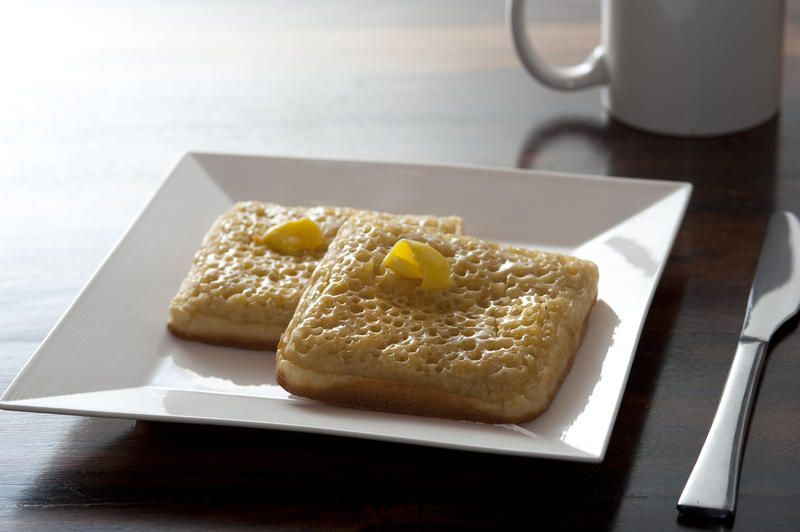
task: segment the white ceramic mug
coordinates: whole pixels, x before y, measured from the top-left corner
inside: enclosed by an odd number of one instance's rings
[[[759,125],[775,115],[779,106],[785,0],[602,0],[602,42],[584,63],[568,67],[549,65],[536,53],[526,32],[525,0],[508,0],[508,14],[514,45],[520,60],[529,72],[542,83],[553,88],[568,90],[604,85],[603,104],[620,122],[655,133],[688,136],[702,136],[732,133]]]

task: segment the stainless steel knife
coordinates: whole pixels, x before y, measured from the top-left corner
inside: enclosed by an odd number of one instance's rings
[[[769,340],[777,329],[800,309],[800,221],[788,211],[772,214],[750,293],[744,324],[738,345],[710,431],[676,507],[683,513],[722,518],[731,517],[735,509],[744,439],[750,412]]]

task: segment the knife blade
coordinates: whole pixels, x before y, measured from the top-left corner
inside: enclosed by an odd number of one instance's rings
[[[730,518],[735,510],[744,440],[750,413],[769,341],[776,330],[800,309],[800,222],[791,212],[778,212],[771,216],[749,297],[742,332],[714,419],[705,442],[676,507],[683,513],[716,518]]]

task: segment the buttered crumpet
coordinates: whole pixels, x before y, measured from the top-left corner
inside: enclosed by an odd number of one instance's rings
[[[168,327],[177,336],[191,340],[256,349],[275,349],[281,334],[290,320],[311,275],[344,221],[354,214],[368,212],[345,207],[287,207],[270,203],[251,201],[238,203],[217,220],[205,237],[193,260],[191,268],[170,305]],[[430,230],[462,232],[462,220],[457,217],[403,215],[396,217],[399,221]],[[391,219],[395,215],[370,213],[380,219]]]
[[[594,263],[567,256],[493,244],[475,238],[432,231],[386,219],[357,214],[344,223],[312,277],[277,351],[277,380],[288,392],[342,406],[497,423],[515,423],[529,421],[547,409],[569,369],[583,336],[597,295],[598,270]]]

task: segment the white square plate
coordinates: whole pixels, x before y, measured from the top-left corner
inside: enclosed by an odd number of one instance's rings
[[[603,459],[648,307],[689,200],[692,185],[684,183],[569,175],[519,170],[203,154],[189,154],[182,158],[136,221],[0,399],[4,409],[169,421],[232,425],[315,432],[489,452],[595,462]],[[193,254],[211,223],[235,202],[251,198],[289,205],[335,204],[399,213],[457,214],[464,218],[467,234],[495,241],[568,253],[597,262],[600,272],[599,299],[572,369],[550,407],[542,416],[524,425],[492,425],[338,408],[289,395],[275,383],[273,354],[210,346],[176,339],[165,328],[168,305],[190,265]]]

